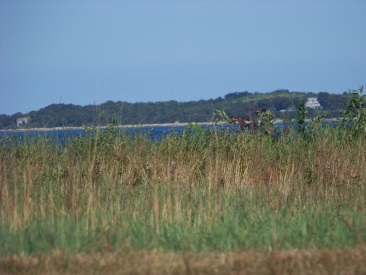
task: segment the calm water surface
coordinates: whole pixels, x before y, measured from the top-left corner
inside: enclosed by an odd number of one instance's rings
[[[85,137],[87,134],[87,130],[83,129],[56,129],[54,130],[45,130],[13,131],[4,131],[0,132],[0,140],[9,140],[16,139],[23,142],[26,138],[32,138],[45,137],[53,139],[63,144],[70,140],[80,137]],[[158,140],[164,137],[164,135],[174,132],[177,133],[181,133],[187,126],[157,126],[155,127],[147,127],[125,128],[120,128],[121,133],[136,134],[143,134],[148,136],[154,140]],[[204,125],[203,128],[208,128],[213,126]],[[95,133],[99,130],[93,130],[89,130],[93,132],[91,133]],[[104,128],[99,131],[106,131]]]
[[[64,145],[66,142],[79,137],[85,137],[87,134],[87,130],[83,129],[53,129],[55,130],[50,130],[8,131],[0,131],[0,141],[9,141],[15,139],[23,142],[26,138],[30,138],[45,137],[53,139],[58,142]],[[186,128],[186,126],[156,126],[152,127],[144,126],[139,127],[129,128],[118,128],[122,133],[137,134],[143,134],[149,136],[153,140],[160,140],[166,135],[173,132],[175,133],[179,133],[183,132]],[[239,125],[221,125],[213,126],[211,123],[206,125],[201,125],[205,129],[212,129],[214,126],[218,129],[226,129],[230,128],[239,129]],[[286,125],[282,123],[276,123],[277,129],[282,129]],[[99,130],[93,129],[95,130],[89,130],[95,133]],[[105,131],[105,128],[101,128],[100,131]],[[328,122],[323,124],[329,124]]]

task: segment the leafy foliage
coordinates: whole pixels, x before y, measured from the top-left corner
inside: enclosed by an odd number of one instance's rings
[[[241,130],[244,131],[248,130],[252,134],[260,134],[264,133],[268,135],[272,135],[274,127],[273,123],[275,118],[272,114],[272,112],[265,107],[255,108],[253,112],[254,117],[250,116],[232,116],[229,118],[225,111],[221,110],[216,110],[215,114],[217,118],[216,121],[224,121],[230,124],[238,124]]]
[[[298,128],[298,130],[301,136],[305,137],[305,133],[306,127],[305,122],[306,114],[306,110],[304,101],[300,100],[302,101],[299,101],[297,112],[297,119],[296,123]]]
[[[341,126],[347,129],[349,134],[356,136],[362,135],[365,136],[366,134],[366,97],[363,93],[363,86],[358,90],[349,91],[349,98],[344,112],[342,112],[342,119]]]

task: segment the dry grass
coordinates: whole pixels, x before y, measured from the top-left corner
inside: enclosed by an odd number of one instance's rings
[[[72,255],[55,252],[51,255],[35,257],[9,256],[0,258],[0,274],[106,274],[234,274],[366,274],[366,246],[349,249],[312,250],[272,251],[264,254],[256,251],[234,252],[208,254],[174,253],[151,251],[136,252],[127,254],[115,252],[94,253],[89,255],[85,254]]]

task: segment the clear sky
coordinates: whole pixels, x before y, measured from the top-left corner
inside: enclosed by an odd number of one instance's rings
[[[366,78],[366,0],[253,0],[249,1],[217,0],[158,0],[143,1],[91,0],[85,1],[57,0],[0,0],[0,114],[13,114],[19,111],[25,113],[45,107],[53,103],[69,103],[83,105],[103,103],[108,100],[134,102],[150,102],[174,100],[183,101],[216,98],[235,91],[268,92],[278,89],[287,89],[291,91],[343,93],[349,89],[356,89],[365,84]]]

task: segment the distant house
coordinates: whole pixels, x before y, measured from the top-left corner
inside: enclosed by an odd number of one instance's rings
[[[321,106],[317,99],[318,98],[308,98],[306,104],[305,102],[305,107],[314,109],[319,108],[321,108]]]
[[[20,127],[21,127],[28,124],[29,118],[30,117],[19,117],[21,118],[17,118],[17,126]]]

